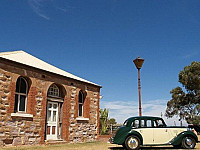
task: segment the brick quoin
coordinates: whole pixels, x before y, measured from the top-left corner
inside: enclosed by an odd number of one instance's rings
[[[84,112],[83,116],[86,118],[90,118],[90,99],[87,95],[84,102],[84,107],[82,108],[84,108],[83,112]]]
[[[63,117],[62,124],[63,122],[62,131],[63,131],[62,136],[64,140],[69,141],[68,136],[69,138],[69,116],[70,118],[69,114],[70,116],[69,109],[70,111],[70,106],[69,95],[65,96],[65,97],[63,105]]]
[[[98,100],[97,103],[97,139],[99,139],[100,127],[100,92],[99,94],[100,90],[97,95]]]
[[[45,141],[46,136],[45,135],[46,121],[46,114],[47,100],[47,95],[43,93],[42,95],[43,97],[42,104],[43,108],[42,106],[41,116],[41,120],[40,125],[41,125],[40,136],[41,137],[40,144],[43,144]]]
[[[32,107],[37,105],[36,99],[36,95],[37,91],[36,92],[36,87],[30,87],[28,95],[27,104],[27,113],[29,114],[33,114],[35,117],[36,113],[35,107]]]
[[[75,118],[79,117],[78,116],[78,94],[80,90],[76,90],[75,103]]]
[[[9,115],[12,113],[14,113],[15,97],[16,83],[17,82],[12,82],[9,87],[10,91],[10,96],[8,97],[9,107],[8,111],[7,111]]]

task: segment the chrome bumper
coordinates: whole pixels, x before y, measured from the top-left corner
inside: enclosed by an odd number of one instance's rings
[[[114,143],[114,138],[112,137],[107,141],[112,144]]]

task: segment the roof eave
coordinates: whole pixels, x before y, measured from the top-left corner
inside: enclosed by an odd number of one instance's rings
[[[45,70],[35,67],[25,64],[20,63],[15,61],[0,57],[0,59],[1,59],[12,62],[22,65],[29,67],[30,67],[43,71],[54,74],[60,76],[71,79],[77,81],[89,84],[95,86],[100,87],[98,88],[102,88],[102,86],[94,83],[88,82],[83,81],[72,78],[59,74],[57,74],[53,72]]]

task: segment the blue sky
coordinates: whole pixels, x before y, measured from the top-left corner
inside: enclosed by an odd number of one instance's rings
[[[5,1],[0,1],[0,51],[24,50],[29,53],[41,59],[62,69],[103,86],[100,94],[104,96],[101,100],[101,107],[110,108],[110,117],[115,117],[118,122],[123,122],[127,117],[131,116],[138,115],[138,109],[137,71],[132,60],[139,56],[145,59],[143,67],[141,71],[142,85],[142,100],[144,114],[153,115],[160,115],[161,111],[164,113],[166,103],[170,98],[170,90],[179,85],[178,80],[178,73],[184,66],[188,65],[193,61],[199,61],[200,55],[200,1],[196,0],[188,1],[162,0],[164,1],[134,0],[58,0],[24,0],[16,1],[9,0]]]

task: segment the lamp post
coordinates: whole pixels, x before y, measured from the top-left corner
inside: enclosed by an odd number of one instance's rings
[[[139,116],[142,116],[141,99],[141,90],[140,75],[140,70],[143,64],[144,60],[145,59],[143,59],[139,57],[138,57],[134,60],[133,61],[135,65],[138,70],[138,85],[139,99]]]

